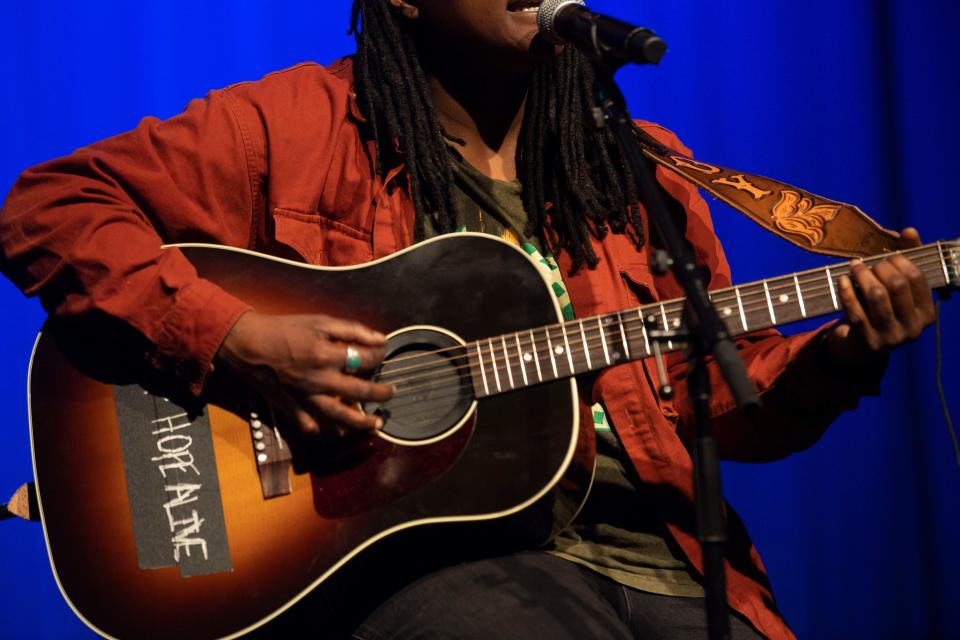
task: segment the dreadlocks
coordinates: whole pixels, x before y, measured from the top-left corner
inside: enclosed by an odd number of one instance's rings
[[[569,46],[560,57],[533,72],[517,153],[518,174],[523,187],[523,201],[529,217],[526,233],[540,238],[555,253],[565,250],[572,256],[574,272],[584,263],[594,267],[599,261],[590,243],[591,233],[601,238],[610,230],[629,233],[639,248],[644,242],[635,181],[610,130],[593,127],[592,116],[595,74],[591,62]],[[395,156],[395,141],[403,152],[409,176],[409,190],[416,210],[415,239],[423,239],[425,231],[424,216],[430,216],[433,228],[442,234],[455,230],[456,212],[452,191],[454,182],[445,135],[434,109],[412,35],[402,27],[385,0],[354,0],[350,32],[356,35],[355,82],[360,110],[371,125],[377,152],[377,170],[382,178],[389,167],[383,160]]]

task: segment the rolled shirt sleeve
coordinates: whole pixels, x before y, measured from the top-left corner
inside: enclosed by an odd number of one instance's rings
[[[45,309],[56,318],[73,319],[101,313],[120,320],[142,334],[151,346],[146,359],[161,371],[177,376],[199,394],[223,338],[249,306],[199,276],[179,250],[161,248],[164,243],[205,242],[247,247],[251,241],[261,171],[252,142],[239,125],[228,93],[220,90],[190,104],[184,113],[166,121],[147,118],[134,130],[81,149],[68,156],[41,164],[22,173],[0,211],[0,266],[5,274],[28,295],[38,295]]]

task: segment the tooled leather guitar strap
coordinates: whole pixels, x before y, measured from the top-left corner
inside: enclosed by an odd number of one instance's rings
[[[639,130],[637,134],[646,155],[655,163],[697,185],[727,204],[750,217],[754,222],[791,243],[811,252],[840,257],[863,257],[898,250],[899,234],[882,227],[857,207],[818,196],[801,189],[764,177],[727,169],[690,158],[660,144]]]

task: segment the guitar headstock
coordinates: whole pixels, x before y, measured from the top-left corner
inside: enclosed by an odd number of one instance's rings
[[[944,242],[943,246],[948,277],[947,289],[956,290],[960,290],[960,239],[953,241]]]

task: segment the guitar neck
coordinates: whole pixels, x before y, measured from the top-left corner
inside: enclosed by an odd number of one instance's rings
[[[685,298],[679,298],[621,311],[479,340],[466,346],[475,396],[481,398],[576,375],[651,356],[654,352],[653,339],[659,331],[684,331]],[[732,337],[842,310],[838,282],[850,273],[849,262],[712,291],[708,294]],[[932,289],[960,286],[960,242],[940,242],[901,252],[922,270]],[[683,348],[681,343],[669,341],[660,345],[661,353]],[[868,265],[876,264],[889,256],[883,255],[863,260]]]

